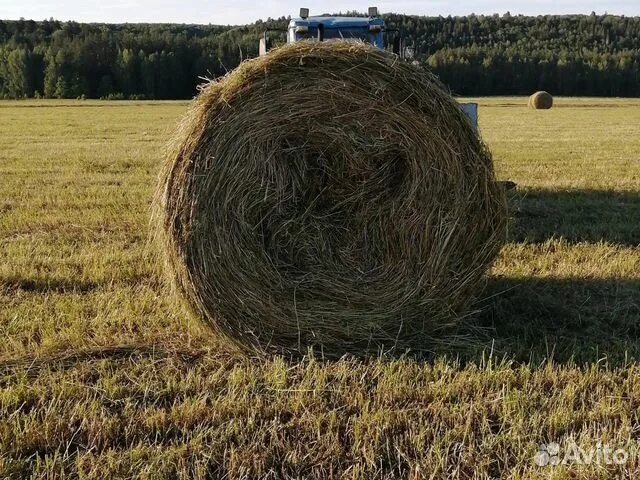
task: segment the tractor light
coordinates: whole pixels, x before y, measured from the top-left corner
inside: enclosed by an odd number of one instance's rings
[[[382,30],[382,26],[380,25],[370,25],[369,28],[369,32],[374,33],[378,33]]]
[[[309,27],[307,26],[296,26],[296,33],[308,33],[309,29]]]

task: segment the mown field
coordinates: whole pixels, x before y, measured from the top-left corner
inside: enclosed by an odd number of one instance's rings
[[[0,474],[0,478],[193,478],[268,479],[571,478],[633,478],[640,473],[640,338],[640,100],[558,99],[556,108],[547,112],[528,111],[522,98],[480,99],[482,134],[494,153],[499,179],[516,181],[520,187],[511,197],[510,240],[491,273],[476,316],[462,323],[458,340],[426,360],[396,359],[326,361],[247,358],[228,350],[195,321],[188,319],[164,282],[150,242],[149,207],[167,136],[186,109],[187,103],[83,102],[0,102]],[[540,445],[553,442],[564,448],[572,441],[587,451],[601,445],[625,449],[629,459],[619,464],[573,462],[557,466],[538,466],[533,459]]]

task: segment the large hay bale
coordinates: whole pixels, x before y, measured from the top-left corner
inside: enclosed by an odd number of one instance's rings
[[[551,109],[553,106],[553,97],[548,92],[544,91],[538,91],[529,97],[528,106],[533,109],[538,110],[542,110]]]
[[[428,350],[435,338],[463,314],[502,244],[505,226],[505,197],[495,181],[491,157],[468,120],[434,77],[367,45],[346,43],[298,43],[272,51],[267,56],[245,62],[223,79],[205,85],[183,125],[161,181],[159,199],[163,244],[176,285],[196,314],[234,343],[258,351],[305,354],[311,345],[329,356],[394,349]]]

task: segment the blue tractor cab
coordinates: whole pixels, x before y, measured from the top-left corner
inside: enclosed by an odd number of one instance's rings
[[[302,41],[314,41],[349,40],[366,42],[380,49],[387,49],[385,40],[390,34],[394,34],[392,44],[394,53],[402,56],[401,45],[401,39],[398,31],[394,29],[387,29],[384,20],[378,17],[377,7],[369,7],[368,17],[334,16],[324,15],[310,17],[308,8],[301,8],[299,17],[291,19],[286,31],[286,43],[294,43]],[[270,49],[269,34],[273,30],[265,32],[260,41],[260,55],[264,55]]]
[[[287,36],[288,43],[294,43],[304,40],[315,39],[319,41],[338,40],[359,40],[373,45],[381,49],[385,48],[383,32],[385,27],[383,19],[375,17],[311,17],[305,18],[299,17],[291,20],[288,27]]]

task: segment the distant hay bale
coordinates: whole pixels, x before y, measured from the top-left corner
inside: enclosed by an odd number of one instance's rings
[[[156,203],[164,252],[175,284],[195,314],[233,343],[257,352],[305,354],[311,346],[329,357],[392,350],[427,351],[439,335],[465,313],[502,244],[505,230],[505,202],[502,190],[495,181],[491,156],[466,117],[434,76],[402,62],[394,56],[360,43],[302,43],[280,48],[243,64],[219,81],[206,84],[184,122],[161,179]]]
[[[528,106],[533,109],[540,110],[547,109],[551,109],[553,106],[553,97],[548,92],[544,91],[538,91],[529,97]]]

